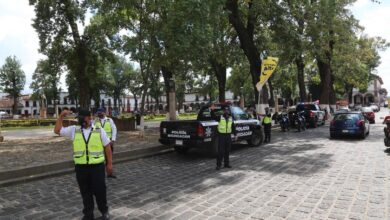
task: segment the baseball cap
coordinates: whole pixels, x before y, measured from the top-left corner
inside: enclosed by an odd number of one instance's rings
[[[105,109],[103,108],[98,108],[97,111],[97,113],[104,113],[105,111]]]
[[[89,110],[85,109],[80,109],[78,113],[79,116],[91,116],[91,112]]]

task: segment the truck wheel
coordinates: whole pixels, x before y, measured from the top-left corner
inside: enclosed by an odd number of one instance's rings
[[[318,118],[316,118],[312,121],[311,126],[313,128],[317,128],[318,122]]]
[[[261,130],[255,130],[252,135],[250,140],[248,140],[248,144],[254,147],[260,146],[262,144],[263,140],[263,134]]]
[[[182,154],[186,154],[188,152],[189,148],[187,147],[175,146],[174,148],[177,153]]]

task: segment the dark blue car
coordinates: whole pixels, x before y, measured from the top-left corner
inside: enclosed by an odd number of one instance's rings
[[[364,139],[369,133],[370,126],[368,121],[361,112],[340,112],[335,114],[333,119],[330,124],[330,137],[333,138],[345,136],[356,136],[361,138]]]

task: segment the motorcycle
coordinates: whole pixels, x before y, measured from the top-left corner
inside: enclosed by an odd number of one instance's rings
[[[295,125],[298,130],[299,133],[302,129],[304,131],[306,128],[306,119],[304,115],[304,111],[302,111],[300,112],[294,113],[294,119]]]
[[[384,143],[386,147],[390,147],[390,116],[387,116],[383,122],[383,124],[386,124],[386,127],[384,129],[385,138],[384,139]]]
[[[280,126],[282,130],[282,132],[290,131],[289,130],[290,124],[288,115],[287,113],[283,113],[279,115],[278,114],[277,120],[280,125]]]

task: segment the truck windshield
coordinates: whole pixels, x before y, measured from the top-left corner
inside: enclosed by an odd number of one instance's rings
[[[241,108],[237,107],[232,107],[231,110],[233,115],[236,120],[247,120],[248,118],[248,116]]]

